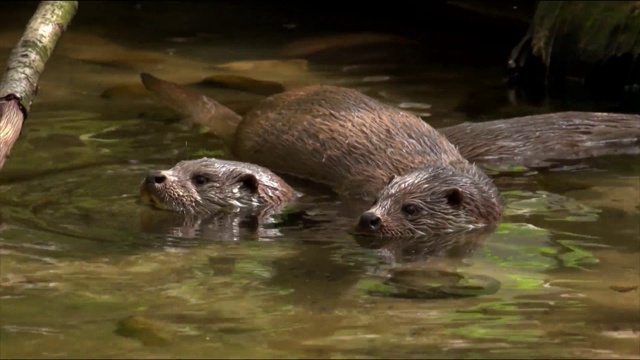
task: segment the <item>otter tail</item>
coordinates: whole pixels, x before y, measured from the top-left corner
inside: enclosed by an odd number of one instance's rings
[[[640,115],[604,113],[576,112],[563,112],[476,123],[465,123],[437,130],[447,137],[467,160],[483,165],[503,167],[507,166],[548,167],[553,165],[554,161],[575,160],[606,155],[631,154],[640,154]]]
[[[204,126],[209,129],[217,136],[224,140],[228,144],[230,145],[238,125],[243,118],[227,107],[208,97],[184,86],[157,78],[150,74],[146,73],[140,73],[141,80],[146,89],[152,92],[159,98],[161,102],[168,106],[178,113],[183,116],[189,117],[196,123]]]

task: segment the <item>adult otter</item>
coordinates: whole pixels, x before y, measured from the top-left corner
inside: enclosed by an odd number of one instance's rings
[[[211,99],[182,86],[158,79],[148,74],[141,74],[142,83],[166,104],[178,112],[209,128],[224,141],[237,159],[267,167],[276,172],[290,174],[329,185],[340,194],[372,200],[384,189],[373,208],[362,214],[357,230],[367,233],[398,236],[443,233],[495,224],[501,216],[503,205],[497,190],[489,178],[474,165],[468,162],[446,138],[418,117],[382,103],[355,90],[340,87],[315,85],[283,92],[264,99],[242,118],[231,110]],[[640,130],[640,125],[635,124],[635,130]]]

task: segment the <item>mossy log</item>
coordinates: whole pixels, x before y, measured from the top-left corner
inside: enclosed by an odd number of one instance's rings
[[[629,54],[635,59],[640,53],[640,1],[541,1],[536,10],[533,21],[533,30],[531,47],[534,56],[540,57],[546,66],[550,66],[553,58],[564,56],[574,56],[577,61],[589,64],[594,64],[605,61],[611,57]]]
[[[519,94],[530,100],[546,98],[567,101],[594,101],[609,105],[616,103],[615,108],[623,112],[640,112],[640,1],[540,1],[537,5],[535,13],[526,35],[513,49],[508,59],[509,85],[519,90]]]
[[[634,83],[634,73],[640,73],[635,67],[640,67],[640,1],[540,1],[537,7],[528,33],[513,50],[509,59],[509,69],[520,71],[538,62],[544,69],[544,81],[549,82],[563,78],[585,79],[595,71],[601,73],[600,77],[613,78],[620,84],[627,85]],[[537,59],[529,62],[529,58]]]
[[[23,35],[9,57],[6,69],[0,81],[0,169],[2,168],[14,144],[18,138],[32,103],[36,95],[39,78],[60,37],[77,11],[78,1],[42,1],[27,25]]]

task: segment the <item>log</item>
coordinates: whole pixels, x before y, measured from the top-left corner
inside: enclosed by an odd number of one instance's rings
[[[526,35],[510,54],[508,64],[511,74],[510,82],[544,87],[549,86],[565,93],[570,87],[564,84],[576,83],[580,87],[584,87],[591,95],[598,94],[608,99],[614,94],[631,93],[640,81],[640,1],[539,1],[530,27]],[[638,107],[630,98],[632,108]]]
[[[0,81],[0,169],[2,168],[21,132],[23,125],[37,92],[38,82],[46,63],[56,46],[58,40],[77,11],[78,1],[42,1],[31,18],[20,40],[9,56],[6,69]]]
[[[583,63],[589,65],[601,63],[612,57],[628,54],[634,59],[640,56],[640,2],[636,1],[539,1],[532,23],[533,29],[531,46],[533,55],[540,58],[547,67],[552,66],[554,61]]]

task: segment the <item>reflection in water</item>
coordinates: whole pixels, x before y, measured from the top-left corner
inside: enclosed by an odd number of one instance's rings
[[[474,296],[492,294],[499,290],[500,282],[488,276],[466,274],[459,269],[465,267],[465,260],[470,259],[489,236],[495,231],[495,227],[487,227],[479,229],[432,237],[406,238],[378,238],[357,236],[358,244],[363,247],[377,249],[382,257],[390,266],[381,266],[376,269],[375,274],[384,279],[381,284],[367,291],[372,295],[419,299],[429,299],[446,298],[462,296]]]
[[[237,241],[241,239],[253,239],[257,234],[257,229],[260,228],[260,221],[259,216],[249,212],[243,213],[220,212],[206,216],[186,215],[168,211],[146,210],[140,212],[140,219],[141,231],[152,234],[157,234],[175,238],[179,241],[191,239],[199,239],[215,241]]]
[[[204,215],[185,214],[169,211],[163,211],[152,209],[145,209],[140,212],[140,230],[146,233],[164,235],[184,240],[193,239],[199,239],[209,241],[233,241],[246,240],[271,241],[283,236],[281,230],[286,229],[301,229],[310,230],[314,228],[329,224],[330,220],[311,216],[304,210],[296,210],[291,208],[269,207],[263,207],[258,209],[241,209],[235,212],[221,211],[212,214]]]
[[[488,226],[470,231],[447,234],[441,236],[396,238],[390,237],[354,236],[358,244],[365,248],[378,249],[384,254],[390,263],[423,262],[427,262],[434,258],[446,257],[463,259],[472,255],[496,229],[492,226]]]

